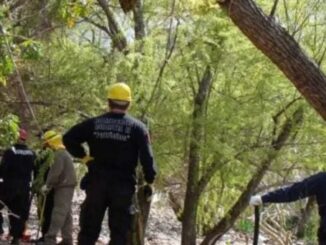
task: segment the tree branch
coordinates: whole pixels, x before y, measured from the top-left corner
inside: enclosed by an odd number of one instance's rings
[[[113,47],[126,54],[128,53],[127,46],[127,41],[123,32],[115,18],[114,15],[110,9],[108,4],[106,0],[97,0],[97,1],[99,5],[105,13],[110,31],[112,33],[112,37],[111,38],[113,43]]]
[[[170,49],[166,54],[165,58],[160,68],[157,79],[156,79],[154,87],[151,94],[150,98],[147,103],[141,114],[141,118],[145,118],[146,113],[147,113],[149,107],[153,101],[155,97],[157,91],[160,85],[166,66],[168,63],[173,53],[175,48],[176,42],[178,35],[178,28],[180,23],[178,21],[178,24],[177,24],[174,37],[173,42]]]
[[[113,38],[113,35],[107,27],[100,24],[87,17],[83,18],[85,19],[85,21],[95,26],[105,32],[109,36],[112,38]]]
[[[260,50],[277,66],[321,116],[326,120],[326,76],[319,68],[317,64],[310,59],[304,52],[293,37],[280,25],[264,14],[262,10],[257,5],[254,0],[243,0],[239,1],[223,0],[219,0],[218,2],[222,8],[226,10],[228,14],[234,23],[251,41],[256,47]]]
[[[284,124],[283,123],[282,129],[277,138],[270,146],[270,151],[264,160],[263,158],[260,166],[247,184],[246,189],[240,196],[232,207],[225,215],[222,220],[211,229],[207,234],[201,245],[208,245],[213,244],[222,237],[225,232],[231,228],[237,218],[245,209],[247,207],[250,196],[255,190],[259,184],[272,163],[277,156],[279,152],[290,137],[297,129],[297,125],[303,122],[303,110],[300,106],[293,114],[291,118],[288,118]]]
[[[275,0],[271,11],[269,16],[272,17],[274,16],[276,11],[279,0]]]

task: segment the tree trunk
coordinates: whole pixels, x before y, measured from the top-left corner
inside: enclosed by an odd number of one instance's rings
[[[125,54],[129,53],[127,49],[128,45],[127,40],[122,30],[114,16],[113,12],[111,11],[107,1],[105,0],[97,0],[98,3],[100,7],[101,7],[105,14],[107,19],[108,25],[110,32],[110,36],[112,40],[113,47],[117,49]]]
[[[119,0],[120,5],[124,12],[126,13],[130,11],[135,7],[137,0]]]
[[[23,103],[17,104],[15,106],[16,112],[19,117],[20,125],[20,127],[25,128],[23,129],[29,130],[34,119],[35,119],[33,115],[34,115],[33,110],[30,104],[26,93],[21,80],[17,71],[13,71],[15,72],[13,74],[9,76],[9,80],[12,85],[13,90],[15,90],[14,93],[15,98],[16,96],[16,101],[20,101]]]
[[[145,25],[143,11],[143,1],[141,0],[137,0],[135,6],[133,10],[135,27],[134,26],[135,34],[135,39],[137,40],[141,40],[146,36],[145,29]]]
[[[51,15],[47,7],[48,1],[46,0],[39,0],[37,8],[40,9],[39,14],[39,18],[38,22],[39,22],[35,29],[34,34],[35,37],[41,39],[49,39],[50,37],[49,32],[52,30],[53,26],[51,19]]]
[[[302,108],[298,108],[290,119],[287,119],[283,126],[281,131],[276,140],[272,143],[270,152],[265,160],[261,164],[251,179],[248,183],[246,189],[241,195],[236,202],[232,207],[217,225],[210,230],[207,234],[201,245],[210,245],[215,243],[219,239],[232,227],[236,220],[239,216],[245,209],[248,205],[249,199],[252,194],[259,184],[273,161],[277,156],[278,153],[283,147],[289,138],[298,127],[297,127],[303,120],[303,112]]]
[[[205,107],[212,82],[212,75],[209,67],[208,66],[199,86],[198,92],[195,99],[194,104],[194,108],[192,122],[192,128],[190,145],[189,150],[188,177],[186,193],[184,204],[184,209],[182,217],[182,245],[196,245],[196,231],[197,209],[199,201],[200,195],[198,189],[199,175],[200,153],[200,146],[202,141],[203,135],[203,126]]]
[[[238,28],[250,39],[252,43],[268,57],[288,78],[306,99],[325,120],[326,118],[326,77],[316,64],[304,53],[295,40],[281,25],[275,22],[274,18],[265,15],[261,9],[256,4],[253,0],[216,0],[219,4],[227,13]]]
[[[301,211],[301,215],[299,220],[298,222],[296,236],[301,239],[304,238],[305,228],[306,228],[312,212],[315,201],[315,197],[309,197],[308,200],[307,204],[305,206]]]

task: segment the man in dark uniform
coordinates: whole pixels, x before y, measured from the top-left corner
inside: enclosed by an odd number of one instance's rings
[[[326,183],[326,172],[320,172],[290,186],[283,188],[278,189],[274,191],[268,193],[262,196],[258,195],[252,196],[249,203],[255,206],[261,205],[267,203],[283,203],[292,202],[306,197],[315,196],[317,201],[320,218],[320,224],[318,234],[319,245],[326,245],[326,193],[325,189]]]
[[[93,245],[97,240],[101,229],[101,225],[106,209],[108,208],[110,235],[110,245],[125,245],[127,242],[127,234],[131,226],[132,218],[131,210],[132,202],[132,198],[135,191],[136,177],[135,171],[139,158],[147,185],[145,189],[151,191],[151,185],[155,178],[156,172],[148,131],[143,123],[127,114],[128,109],[131,101],[131,91],[128,85],[124,83],[117,83],[110,86],[108,93],[109,112],[100,116],[85,121],[75,126],[64,135],[63,140],[67,150],[75,157],[82,159],[87,165],[89,170],[86,188],[86,198],[82,206],[80,217],[80,223],[81,229],[78,238],[78,245]],[[85,142],[89,145],[89,157],[82,145]]]
[[[19,218],[9,215],[10,227],[10,235],[13,237],[12,244],[19,244],[24,231],[25,223],[28,217],[30,204],[30,184],[34,166],[35,155],[33,151],[28,148],[25,142],[27,138],[27,133],[24,129],[20,129],[18,142],[4,152],[0,167],[1,171],[0,171],[3,182],[2,186],[3,190],[3,201],[14,214],[19,216]]]

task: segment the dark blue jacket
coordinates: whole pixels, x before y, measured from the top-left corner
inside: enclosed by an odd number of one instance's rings
[[[144,175],[146,182],[151,183],[153,182],[156,174],[156,170],[151,146],[148,131],[143,123],[129,115],[109,112],[105,114],[85,121],[71,128],[63,137],[63,141],[66,148],[74,157],[83,158],[86,154],[85,150],[82,144],[88,143],[90,155],[95,159],[91,167],[98,172],[100,172],[109,180],[113,182],[128,181],[135,184],[136,169],[139,159],[142,166]]]
[[[0,176],[3,180],[2,188],[6,192],[16,191],[23,190],[28,190],[30,186],[31,181],[34,168],[35,155],[33,151],[29,149],[26,145],[22,144],[15,144],[10,148],[5,151],[1,161],[0,168]]]
[[[290,202],[294,201],[311,196],[315,196],[318,205],[318,209],[320,217],[320,226],[318,232],[319,243],[325,245],[326,245],[326,172],[320,172],[290,186],[283,188],[281,188],[263,195],[262,198],[263,203],[279,203]]]

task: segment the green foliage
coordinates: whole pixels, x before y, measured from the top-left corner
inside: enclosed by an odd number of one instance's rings
[[[54,162],[54,152],[50,148],[46,148],[37,153],[37,157],[35,161],[35,168],[37,173],[36,177],[33,181],[32,186],[32,190],[34,193],[41,194],[41,189],[42,187],[45,183],[46,178],[45,177],[49,169],[52,165]]]
[[[236,230],[237,230],[243,233],[252,234],[253,234],[254,229],[254,225],[252,221],[247,219],[240,219],[237,223],[236,228],[235,226]]]
[[[10,114],[0,119],[0,147],[3,149],[10,146],[12,144],[17,140],[19,128],[19,121],[17,116]]]
[[[21,57],[27,60],[35,60],[39,59],[42,55],[42,44],[39,42],[29,39],[21,43]]]
[[[317,238],[316,234],[317,234],[320,221],[320,218],[317,212],[313,212],[311,217],[308,222],[305,226],[305,230],[304,239],[307,243],[307,244],[315,242],[317,245]]]
[[[45,51],[46,59],[40,59],[37,63],[33,63],[34,69],[36,73],[31,82],[31,93],[36,97],[42,98],[43,106],[37,108],[37,112],[40,116],[41,123],[47,125],[55,125],[64,128],[66,124],[71,119],[73,123],[79,115],[90,115],[102,112],[105,107],[105,88],[107,85],[106,67],[102,67],[102,59],[99,53],[91,47],[80,47],[67,39],[63,39],[46,46]],[[51,111],[47,110],[50,106]],[[57,115],[55,118],[53,115]]]
[[[200,176],[210,171],[213,163],[217,171],[200,197],[197,222],[199,233],[205,233],[222,218],[244,190],[248,181],[261,162],[270,152],[269,146],[281,129],[282,124],[298,106],[303,106],[305,111],[305,121],[299,132],[292,136],[292,140],[279,155],[264,180],[265,184],[274,184],[325,169],[326,132],[323,122],[303,99],[297,101],[287,109],[288,104],[300,96],[284,75],[247,40],[216,5],[216,1],[177,1],[172,10],[172,1],[144,1],[144,11],[147,35],[142,41],[135,42],[133,31],[134,24],[131,15],[122,15],[117,1],[110,1],[110,7],[126,34],[129,53],[125,54],[111,50],[111,37],[84,20],[85,15],[106,26],[106,16],[93,0],[84,1],[50,0],[42,12],[36,11],[43,8],[38,1],[28,1],[18,14],[24,18],[15,21],[4,18],[9,10],[7,5],[0,6],[0,21],[7,30],[6,38],[19,70],[23,76],[26,89],[41,126],[61,128],[63,132],[77,122],[106,111],[106,89],[108,85],[117,81],[126,81],[133,90],[132,114],[147,120],[150,128],[156,160],[160,168],[159,188],[177,182],[182,192],[185,188],[194,97],[207,65],[211,67],[213,74],[213,83],[204,117],[201,122],[204,126],[204,137],[200,151]],[[283,3],[279,5],[276,18],[292,33],[299,27],[294,36],[316,60],[321,59],[324,42],[325,25],[317,25],[323,21],[325,5],[316,6],[317,1],[310,0],[300,1],[287,1],[288,14]],[[4,38],[0,35],[0,83],[5,83],[15,68]],[[18,125],[18,120],[6,117],[1,120],[1,132],[0,145],[4,147],[11,143],[17,129],[9,124]],[[252,224],[243,216],[236,227],[243,232],[251,232]],[[9,102],[18,100],[10,89],[1,91],[1,99]],[[259,0],[258,2],[265,12],[269,13],[274,1]],[[2,107],[2,115],[18,106],[13,102],[10,107]],[[45,31],[44,27],[55,30],[43,37],[37,38]],[[284,113],[275,121],[275,116],[285,109]],[[311,16],[308,22],[304,22],[306,16]]]
[[[94,0],[83,0],[77,1],[62,0],[58,1],[54,1],[53,4],[52,10],[55,12],[57,17],[59,21],[63,21],[70,28],[74,27],[79,18],[87,16],[89,11],[90,6],[93,4]]]
[[[0,34],[0,85],[6,85],[6,80],[8,75],[11,74],[14,69],[14,65],[9,53],[8,50],[7,40],[6,37]]]

